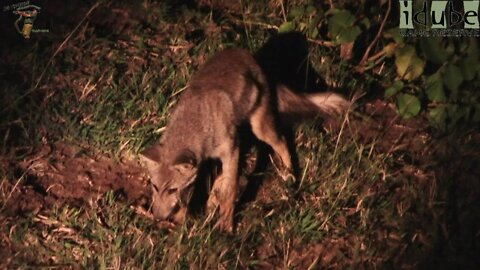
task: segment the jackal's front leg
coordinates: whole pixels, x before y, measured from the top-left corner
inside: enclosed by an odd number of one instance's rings
[[[222,163],[222,173],[215,182],[208,201],[208,209],[212,212],[218,205],[220,212],[219,219],[216,226],[221,230],[231,232],[233,228],[234,209],[238,191],[238,183],[239,149],[236,147],[232,147],[222,153],[221,157]]]

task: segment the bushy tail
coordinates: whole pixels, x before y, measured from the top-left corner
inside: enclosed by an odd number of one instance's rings
[[[326,117],[338,116],[345,112],[350,105],[350,102],[340,95],[332,92],[328,92],[311,94],[296,94],[283,85],[279,85],[277,88],[278,106],[280,115],[283,121],[287,121],[291,123],[294,123],[306,118],[312,118],[317,116]]]

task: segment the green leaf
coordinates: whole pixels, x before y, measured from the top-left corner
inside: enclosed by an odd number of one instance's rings
[[[449,90],[451,90],[453,98],[455,99],[458,95],[458,91],[459,87],[463,80],[463,78],[462,73],[460,68],[453,64],[449,64],[446,68],[445,70],[443,79],[445,84]]]
[[[331,34],[335,36],[339,34],[344,28],[347,28],[353,26],[355,19],[354,15],[352,14],[347,10],[337,10],[334,15],[329,18],[328,21],[328,29]]]
[[[403,44],[404,42],[404,38],[400,33],[400,31],[398,27],[393,28],[389,29],[383,33],[386,38],[392,38],[395,42],[395,43],[399,44]]]
[[[460,68],[463,78],[467,81],[469,81],[475,78],[479,62],[477,57],[474,57],[470,55],[468,55],[462,59],[460,63]]]
[[[414,47],[409,45],[404,47],[397,49],[395,53],[396,58],[395,62],[397,69],[397,74],[401,77],[405,79],[410,81],[415,79],[419,77],[423,73],[425,62],[417,56],[416,52]]]
[[[306,14],[310,16],[311,15],[315,14],[317,12],[317,8],[314,8],[316,7],[312,5],[308,5],[306,8],[305,13],[306,11]]]
[[[447,107],[447,113],[449,120],[449,126],[452,127],[456,126],[458,122],[461,118],[465,116],[465,110],[461,107],[459,105],[453,104],[449,104]]]
[[[349,12],[351,11],[345,10],[337,10],[335,14],[328,19],[328,28],[329,32],[332,37],[333,41],[338,44],[342,44],[350,42],[353,42],[356,38],[361,32],[360,27],[354,25],[356,20],[354,15]]]
[[[352,27],[346,28],[338,35],[337,36],[335,40],[337,44],[342,44],[349,43],[355,41],[356,37],[361,33],[361,31],[360,27],[356,26]]]
[[[404,85],[403,81],[395,81],[393,85],[385,90],[385,97],[388,98],[395,95],[396,94],[402,89],[403,89]]]
[[[398,90],[393,87],[390,87],[386,89],[385,92],[385,98],[388,98],[395,95],[398,91]]]
[[[436,64],[443,64],[447,59],[447,55],[442,47],[442,38],[440,37],[431,37],[429,38],[424,38],[419,40],[421,48],[426,57],[426,59]]]
[[[455,52],[455,44],[452,42],[448,42],[446,47],[445,48],[443,52],[444,53],[448,56],[450,56],[454,54]]]
[[[446,126],[447,113],[445,107],[443,106],[438,106],[440,107],[436,107],[429,110],[429,119],[432,125],[440,129],[444,130]]]
[[[315,39],[318,37],[319,33],[318,27],[313,27],[309,32],[309,36],[310,38]]]
[[[430,101],[443,102],[447,101],[446,100],[445,92],[444,91],[442,78],[440,73],[436,71],[436,73],[430,76],[426,79],[426,92],[427,96]]]
[[[365,17],[361,20],[360,24],[364,26],[365,29],[369,29],[371,27],[371,23],[369,19],[367,18],[369,17]]]
[[[291,32],[295,30],[295,26],[294,22],[283,22],[285,23],[281,24],[278,30],[278,33],[284,33]]]
[[[302,6],[298,6],[294,8],[293,8],[290,13],[289,16],[290,18],[294,18],[296,19],[300,18],[304,15],[305,11],[305,8]]]
[[[421,109],[421,105],[419,100],[416,96],[409,94],[399,94],[397,97],[396,103],[398,112],[403,118],[407,119],[412,117],[418,115]]]
[[[467,54],[471,57],[473,57],[478,60],[480,54],[480,50],[479,45],[477,38],[473,37],[470,37],[469,41],[469,45],[467,49]]]

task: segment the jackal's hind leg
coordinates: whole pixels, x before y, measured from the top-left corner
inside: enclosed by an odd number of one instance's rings
[[[292,156],[288,147],[286,137],[280,132],[275,120],[274,113],[270,110],[269,106],[260,106],[252,115],[250,118],[250,122],[254,135],[259,139],[271,146],[275,152],[279,155],[282,161],[287,168],[291,170],[293,165]]]

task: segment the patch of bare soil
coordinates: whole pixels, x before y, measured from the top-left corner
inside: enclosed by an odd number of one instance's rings
[[[375,143],[377,150],[383,152],[391,152],[401,150],[406,150],[415,152],[423,150],[429,138],[428,132],[424,129],[429,125],[420,117],[406,120],[401,118],[396,111],[394,104],[379,99],[375,99],[367,103],[359,109],[360,113],[351,115],[345,125],[344,130],[345,134],[356,136],[363,144]],[[338,130],[341,123],[326,123],[331,126]]]
[[[144,171],[137,162],[127,160],[118,162],[103,156],[89,156],[80,148],[62,143],[57,143],[53,145],[46,145],[35,151],[20,162],[14,165],[17,172],[19,181],[13,188],[12,193],[3,209],[11,213],[32,212],[36,213],[43,208],[67,203],[77,205],[84,204],[106,192],[112,190],[124,196],[127,201],[135,205],[147,206],[149,198],[148,179]]]

